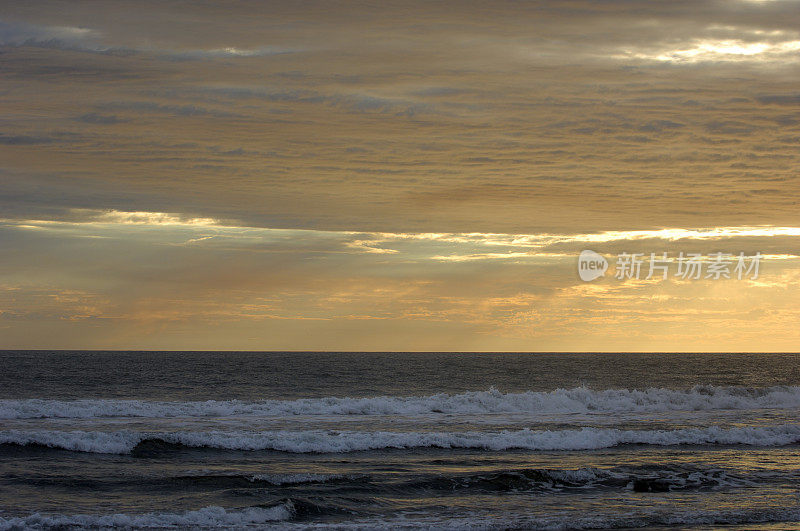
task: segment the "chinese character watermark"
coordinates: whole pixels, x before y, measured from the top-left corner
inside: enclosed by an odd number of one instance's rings
[[[676,257],[670,257],[667,252],[658,253],[621,253],[617,256],[614,271],[614,278],[618,280],[639,279],[649,280],[654,279],[666,280],[671,275],[680,280],[719,279],[757,279],[763,255],[759,252],[751,256],[746,256],[742,251],[737,255],[719,252],[706,256],[696,253],[681,253]],[[591,281],[601,277],[609,268],[608,259],[591,250],[583,250],[578,259],[578,276],[584,281]]]

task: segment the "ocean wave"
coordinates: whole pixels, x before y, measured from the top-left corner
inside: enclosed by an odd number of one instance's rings
[[[178,513],[151,513],[135,515],[129,514],[94,515],[55,515],[37,514],[21,517],[0,517],[0,530],[23,529],[44,529],[76,527],[107,528],[119,527],[124,528],[203,527],[238,527],[269,524],[292,519],[296,514],[296,509],[290,500],[269,508],[253,507],[237,510],[226,509],[214,506]]]
[[[325,529],[374,529],[381,528],[404,529],[531,529],[553,530],[574,529],[598,529],[738,525],[777,523],[794,523],[800,521],[800,507],[770,507],[742,509],[665,511],[647,510],[624,514],[597,514],[582,516],[556,514],[539,516],[523,515],[484,515],[471,511],[463,515],[431,516],[416,514],[413,519],[404,514],[352,519],[345,523],[302,521],[302,528]],[[91,515],[35,514],[19,517],[0,517],[0,531],[17,529],[88,528],[250,528],[262,526],[278,529],[296,529],[295,518],[304,516],[302,501],[298,504],[289,499],[273,507],[252,507],[241,509],[226,509],[214,506],[178,513],[166,513]]]
[[[800,523],[800,506],[789,507],[770,507],[746,509],[715,510],[651,510],[631,511],[626,514],[606,514],[600,513],[582,516],[575,516],[568,513],[541,516],[519,515],[483,515],[475,511],[465,515],[449,515],[445,518],[434,516],[418,516],[415,520],[402,515],[397,518],[372,518],[348,522],[346,528],[351,529],[369,529],[384,528],[399,529],[488,530],[511,529],[566,530],[591,529],[631,529],[646,528],[716,526],[785,523]],[[316,523],[314,529],[336,529],[338,524]]]
[[[172,477],[170,481],[182,483],[210,485],[220,487],[253,487],[274,486],[317,485],[333,483],[358,482],[370,479],[367,475],[355,474],[326,474],[312,473],[280,474],[265,474],[219,473],[199,472]]]
[[[359,480],[367,478],[363,475],[349,474],[320,474],[307,473],[303,474],[257,474],[247,477],[252,483],[265,483],[276,486],[294,485],[316,483],[314,484],[335,482],[349,480]]]
[[[386,396],[362,398],[333,397],[295,400],[229,401],[162,402],[154,401],[88,399],[74,400],[20,399],[0,399],[0,419],[60,418],[146,417],[151,418],[176,417],[285,416],[308,415],[404,415],[514,413],[555,414],[600,412],[611,413],[730,409],[735,410],[800,407],[800,386],[776,386],[764,388],[754,388],[731,386],[696,386],[688,390],[653,388],[642,390],[615,389],[595,390],[583,387],[542,392],[504,393],[494,389],[453,394],[444,393],[419,397],[402,397]]]
[[[790,424],[776,426],[727,428],[714,427],[667,430],[625,430],[587,427],[575,430],[523,430],[490,432],[410,432],[326,431],[322,430],[292,431],[285,430],[256,432],[239,431],[177,432],[136,432],[127,430],[106,432],[39,430],[8,430],[0,432],[0,445],[44,447],[91,453],[131,454],[137,457],[146,457],[193,448],[252,451],[267,450],[295,453],[342,453],[370,450],[424,448],[458,448],[497,451],[516,449],[539,450],[592,450],[628,444],[667,446],[674,445],[728,445],[783,446],[800,442],[800,425]]]
[[[764,478],[745,477],[719,469],[702,470],[673,467],[671,468],[647,469],[636,468],[614,469],[583,468],[574,470],[562,469],[526,469],[491,471],[467,474],[443,475],[416,479],[403,486],[410,489],[437,490],[451,492],[463,490],[475,490],[491,492],[503,492],[549,490],[563,491],[564,490],[606,488],[626,489],[641,492],[663,492],[681,490],[713,490],[721,488],[755,486]]]

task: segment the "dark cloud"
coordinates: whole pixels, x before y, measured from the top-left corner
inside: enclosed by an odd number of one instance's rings
[[[733,135],[748,134],[754,131],[757,128],[753,125],[738,121],[734,121],[715,121],[706,123],[705,127],[708,132],[718,134]]]
[[[93,124],[110,125],[121,123],[127,121],[122,119],[115,115],[103,115],[95,113],[89,113],[76,117],[76,120],[81,122]]]
[[[47,144],[51,143],[55,141],[54,137],[48,136],[18,135],[11,135],[0,133],[0,144],[15,146],[13,145],[24,145]]]
[[[177,116],[191,116],[228,118],[241,117],[241,115],[231,112],[214,109],[210,109],[191,104],[179,105],[168,105],[145,101],[118,101],[106,103],[99,105],[102,109],[116,111],[144,112],[153,113],[158,113]]]
[[[637,128],[643,132],[661,132],[666,130],[670,130],[677,129],[685,127],[685,124],[672,121],[668,120],[654,120],[642,125]]]
[[[763,104],[786,105],[800,105],[800,94],[784,94],[782,95],[766,95],[760,96],[756,99]]]

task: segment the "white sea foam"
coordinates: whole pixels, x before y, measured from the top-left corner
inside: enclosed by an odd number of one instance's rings
[[[642,390],[613,389],[595,390],[583,387],[542,392],[503,393],[495,389],[457,394],[441,394],[419,397],[402,397],[386,396],[362,398],[333,397],[290,400],[230,401],[161,402],[155,401],[86,399],[80,400],[13,399],[0,400],[0,419],[136,417],[158,418],[173,417],[289,416],[304,415],[405,415],[454,414],[519,413],[542,414],[651,412],[717,410],[723,409],[740,410],[771,408],[800,408],[800,386],[779,386],[764,388],[697,386],[688,390],[653,388]]]
[[[734,510],[673,510],[669,511],[649,510],[625,514],[595,514],[578,516],[566,514],[536,516],[513,514],[505,514],[499,518],[497,514],[483,515],[476,511],[464,515],[430,516],[415,514],[400,514],[394,517],[361,519],[348,522],[347,529],[372,529],[381,528],[402,529],[475,530],[520,529],[559,530],[592,529],[625,529],[661,527],[688,527],[782,523],[791,523],[793,527],[780,527],[780,529],[797,529],[797,524],[800,520],[800,507],[771,507]],[[315,523],[307,527],[315,529],[339,529],[339,525],[335,523]],[[275,529],[287,529],[289,524],[278,524]]]
[[[124,454],[132,451],[137,444],[148,439],[157,439],[190,447],[253,451],[258,450],[272,450],[296,453],[341,453],[366,450],[424,448],[466,448],[498,451],[512,449],[545,450],[588,450],[612,447],[623,444],[640,444],[664,446],[684,444],[703,445],[718,445],[739,444],[761,446],[781,446],[797,443],[800,439],[800,424],[774,426],[726,428],[719,427],[691,428],[671,430],[624,430],[588,427],[575,430],[529,430],[486,432],[440,432],[334,431],[315,430],[299,431],[226,432],[218,431],[196,432],[143,432],[125,431],[103,432],[39,430],[12,430],[0,431],[0,443],[24,445],[32,444],[83,452]]]
[[[109,528],[114,527],[126,528],[203,527],[239,527],[268,524],[291,519],[295,513],[290,501],[270,508],[260,508],[254,507],[238,510],[227,510],[220,507],[211,506],[197,510],[178,513],[151,513],[135,515],[125,514],[99,515],[55,515],[37,514],[21,517],[0,518],[0,530],[23,529],[45,529],[71,527]]]
[[[774,472],[767,474],[752,474],[744,475],[718,468],[696,469],[668,466],[664,468],[642,467],[623,467],[615,469],[582,468],[576,469],[523,469],[496,471],[482,471],[477,473],[451,476],[451,483],[445,483],[448,488],[476,486],[480,488],[486,483],[510,481],[517,485],[523,485],[527,482],[533,488],[553,488],[560,490],[566,487],[580,488],[607,487],[637,489],[636,483],[641,482],[640,488],[644,485],[654,485],[662,490],[709,489],[736,487],[758,487],[759,481],[768,482],[778,480],[791,482],[796,476],[783,472],[776,476]],[[439,481],[439,476],[433,482]]]
[[[259,474],[250,476],[250,481],[264,481],[273,485],[290,485],[308,483],[320,483],[354,477],[342,474],[318,474],[307,473],[303,474]]]
[[[356,519],[347,522],[347,529],[372,529],[381,528],[404,529],[474,529],[529,528],[553,530],[572,529],[606,529],[684,526],[740,525],[764,523],[794,523],[800,521],[800,507],[764,507],[749,509],[663,511],[650,510],[635,514],[598,514],[578,516],[566,514],[533,516],[520,514],[484,515],[476,511],[462,515],[441,517],[402,513],[393,516]],[[290,501],[272,508],[224,509],[220,507],[211,507],[179,513],[164,513],[97,515],[49,515],[37,514],[21,517],[0,517],[0,531],[16,529],[44,529],[68,527],[111,528],[249,528],[265,526],[276,529],[296,529],[297,524],[289,522],[295,513]],[[302,528],[327,529],[342,529],[341,522],[303,522]]]
[[[250,474],[242,472],[238,473],[234,472],[218,473],[212,470],[204,469],[199,470],[186,471],[181,477],[190,479],[195,477],[204,478],[212,477],[223,478],[244,478],[252,482],[265,482],[276,486],[285,485],[293,485],[309,483],[322,483],[340,480],[365,478],[367,476],[356,474],[332,474],[310,473],[282,473]]]

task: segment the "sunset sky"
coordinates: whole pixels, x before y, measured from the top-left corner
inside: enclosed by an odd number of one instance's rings
[[[800,338],[800,3],[795,0],[620,2],[224,2],[2,2],[0,13],[0,348],[444,351],[797,351]],[[621,252],[764,254],[757,279],[615,279],[613,263]],[[577,257],[590,248],[612,261],[613,270],[591,283],[578,279]]]

